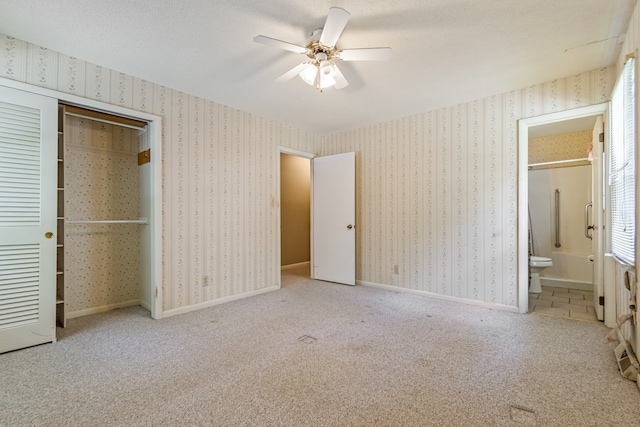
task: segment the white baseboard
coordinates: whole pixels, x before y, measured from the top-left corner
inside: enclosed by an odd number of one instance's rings
[[[210,307],[228,302],[262,294],[280,289],[280,286],[272,286],[266,288],[230,296],[208,301],[188,306],[163,311],[162,316],[163,318],[186,313]]]
[[[310,265],[310,261],[305,261],[307,262],[303,262],[281,266],[281,270],[291,269]]]
[[[518,307],[470,299],[434,293],[420,290],[403,288],[399,287],[358,280],[355,282],[359,285],[378,288],[391,291],[425,296],[430,298],[450,301],[487,308],[518,313]]]
[[[100,313],[120,308],[123,308],[133,306],[142,305],[140,300],[131,300],[123,302],[112,304],[80,310],[69,312],[65,314],[66,319],[75,318],[88,315]]]

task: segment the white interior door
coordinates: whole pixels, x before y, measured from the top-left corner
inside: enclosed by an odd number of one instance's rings
[[[312,264],[311,274],[313,278],[328,281],[351,285],[355,285],[355,152],[314,158],[312,162],[312,180],[313,184],[312,199],[313,243]]]
[[[50,98],[0,86],[0,353],[43,343],[55,341],[56,255],[57,175],[57,99]]]
[[[604,320],[604,312],[603,307],[600,303],[600,298],[604,296],[604,214],[603,191],[604,187],[603,164],[604,130],[603,116],[598,116],[592,133],[593,149],[592,184],[592,212],[593,217],[590,222],[593,227],[590,234],[592,238],[593,272],[593,282],[594,306],[598,320]]]

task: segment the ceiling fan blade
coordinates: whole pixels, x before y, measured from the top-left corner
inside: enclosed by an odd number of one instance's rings
[[[335,74],[334,78],[336,83],[335,83],[334,87],[337,89],[341,89],[347,86],[348,86],[348,82],[337,66],[336,64],[335,67]]]
[[[391,48],[386,47],[384,48],[371,48],[349,49],[338,51],[337,54],[338,58],[344,61],[383,61],[388,60],[392,57],[392,52]]]
[[[282,83],[287,81],[300,74],[303,70],[309,66],[313,66],[314,65],[307,63],[309,62],[305,62],[298,65],[282,75],[278,78],[275,81],[279,83]]]
[[[324,47],[331,48],[335,46],[337,41],[345,27],[350,17],[350,13],[341,8],[332,7],[330,10],[328,15],[319,41]]]
[[[308,50],[307,48],[290,43],[268,37],[260,35],[254,37],[254,42],[273,47],[290,51],[298,53],[306,54]]]

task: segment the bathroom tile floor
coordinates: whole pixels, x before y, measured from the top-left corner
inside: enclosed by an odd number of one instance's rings
[[[545,314],[583,320],[597,321],[593,300],[593,292],[581,290],[544,286],[543,284],[542,289],[542,293],[538,294],[529,293],[529,312],[536,314]]]

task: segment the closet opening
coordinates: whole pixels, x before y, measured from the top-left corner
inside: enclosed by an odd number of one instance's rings
[[[140,305],[154,314],[155,286],[152,279],[153,237],[153,173],[150,161],[152,140],[148,122],[60,102],[58,115],[58,222],[56,300],[57,324],[64,327],[68,319],[130,306]]]

